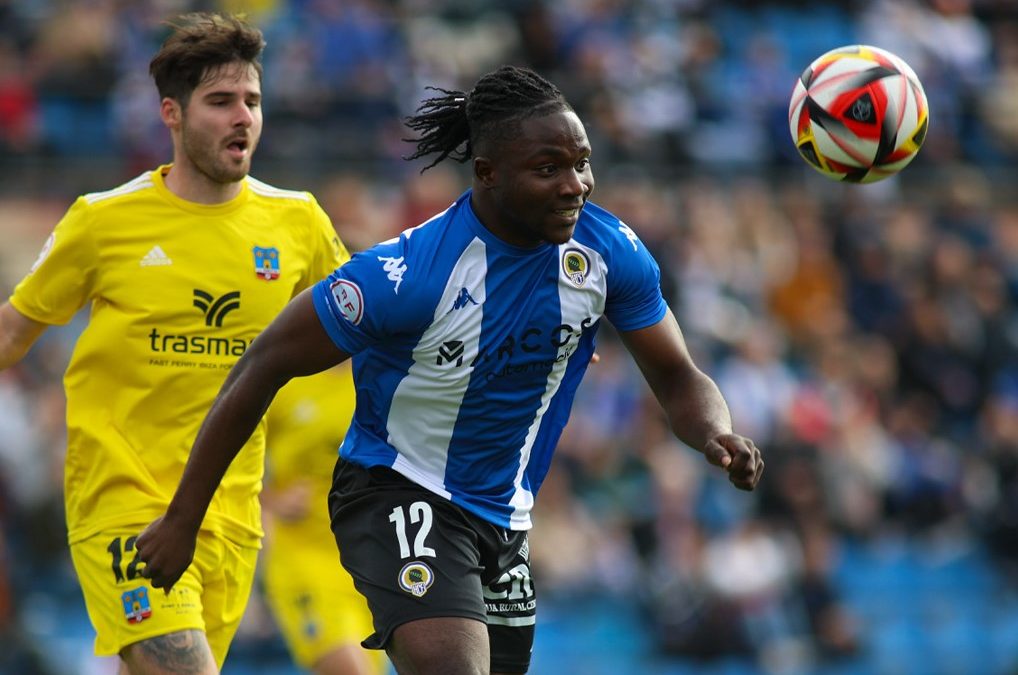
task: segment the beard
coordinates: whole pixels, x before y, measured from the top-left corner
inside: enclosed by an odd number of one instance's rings
[[[253,143],[249,143],[247,156],[240,162],[224,159],[221,154],[222,149],[219,142],[208,135],[197,131],[189,127],[185,118],[182,128],[181,139],[184,153],[199,172],[215,183],[225,184],[238,182],[246,177],[250,169],[250,158],[254,148]]]

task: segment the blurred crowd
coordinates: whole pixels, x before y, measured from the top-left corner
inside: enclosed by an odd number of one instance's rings
[[[703,164],[755,164],[788,161],[787,102],[794,78],[816,57],[835,46],[860,42],[877,44],[901,56],[921,75],[935,113],[925,153],[932,159],[963,158],[1002,163],[1018,153],[1018,26],[1015,0],[842,0],[833,2],[666,0],[343,0],[224,0],[203,2],[182,0],[0,0],[0,152],[14,156],[119,157],[143,167],[166,156],[167,140],[152,112],[158,104],[146,67],[165,34],[164,19],[190,8],[241,10],[264,29],[269,46],[265,56],[267,130],[261,156],[329,168],[339,159],[398,172],[404,118],[429,86],[459,89],[502,62],[528,63],[557,83],[590,123],[599,158],[616,162],[693,162]]]
[[[312,187],[351,249],[364,248],[443,209],[467,184],[454,165],[424,172],[400,159],[408,151],[401,122],[431,86],[463,88],[500,62],[528,63],[559,84],[588,126],[599,184],[593,200],[622,216],[661,262],[663,288],[699,364],[715,378],[729,401],[738,428],[764,449],[768,471],[758,494],[737,493],[693,452],[679,447],[610,326],[602,327],[599,364],[591,368],[538,505],[531,549],[542,594],[566,597],[616,594],[639,603],[662,653],[696,658],[741,655],[771,669],[853,657],[866,648],[866,626],[844,601],[834,572],[842,546],[893,541],[937,551],[977,550],[994,562],[1002,599],[1018,593],[1018,201],[1013,191],[1018,150],[1018,2],[1003,0],[875,0],[868,2],[711,2],[707,0],[352,0],[230,1],[0,0],[0,175],[16,184],[18,163],[48,161],[74,168],[107,157],[122,180],[167,159],[169,147],[146,64],[164,35],[160,20],[185,9],[243,10],[265,30],[266,132],[254,167],[269,166],[283,187]],[[0,647],[26,639],[18,620],[27,588],[74,593],[62,528],[63,403],[60,376],[75,335],[75,324],[44,339],[22,365],[0,375]],[[856,41],[879,45],[905,58],[922,78],[931,107],[931,129],[919,157],[900,178],[871,186],[843,186],[820,178],[795,156],[787,125],[787,99],[797,74],[822,51]],[[32,261],[6,258],[0,277],[9,289]],[[52,221],[26,235],[42,242]],[[18,650],[0,649],[0,673],[4,665]]]

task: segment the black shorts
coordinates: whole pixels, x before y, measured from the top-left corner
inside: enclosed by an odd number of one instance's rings
[[[343,565],[351,575],[357,588],[366,598],[373,617],[374,633],[361,644],[368,649],[384,649],[396,627],[411,620],[439,617],[465,617],[482,621],[488,625],[492,672],[526,672],[529,666],[536,618],[536,595],[530,569],[527,533],[498,527],[429,491],[387,467],[366,468],[340,459],[335,468],[329,502],[332,525]]]

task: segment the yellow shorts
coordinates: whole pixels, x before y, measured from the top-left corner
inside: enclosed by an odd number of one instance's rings
[[[316,662],[329,651],[348,644],[358,644],[373,631],[372,620],[365,600],[354,587],[352,579],[341,565],[335,542],[327,534],[318,541],[310,541],[305,537],[288,537],[278,528],[272,534],[263,553],[263,578],[267,601],[295,662],[305,669],[311,669]],[[385,655],[372,651],[367,655],[381,673]]]
[[[71,545],[71,554],[91,622],[96,631],[95,653],[100,656],[116,655],[126,646],[142,640],[183,630],[196,629],[204,631],[217,664],[221,667],[245,610],[253,583],[258,549],[238,545],[218,535],[203,530],[199,533],[194,560],[170,592],[152,588],[148,580],[140,576],[133,543],[141,528],[108,530]]]

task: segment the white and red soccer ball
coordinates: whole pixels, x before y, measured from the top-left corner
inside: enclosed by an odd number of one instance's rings
[[[789,106],[789,121],[791,136],[800,154],[814,169],[834,180],[864,183],[874,182],[895,174],[913,160],[925,138],[929,120],[929,108],[923,87],[912,68],[899,57],[883,49],[866,45],[852,45],[831,50],[814,60],[803,72],[795,86]]]

